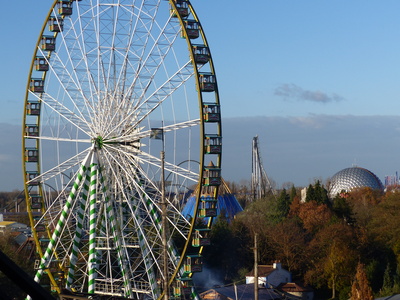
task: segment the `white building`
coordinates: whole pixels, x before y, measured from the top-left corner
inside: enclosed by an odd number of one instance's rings
[[[258,285],[265,287],[276,287],[281,284],[291,282],[292,278],[290,272],[282,268],[281,263],[277,262],[272,265],[258,265]],[[254,283],[254,270],[246,275],[246,284]]]

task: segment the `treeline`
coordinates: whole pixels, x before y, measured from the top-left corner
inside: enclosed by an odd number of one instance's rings
[[[8,211],[13,210],[11,211],[15,211],[15,207],[19,205],[19,209],[22,210],[20,211],[25,210],[25,204],[24,195],[23,191],[15,190],[14,191],[8,192],[0,192],[0,212]]]
[[[323,185],[318,181],[308,187],[304,202],[301,202],[301,191],[293,187],[281,190],[276,196],[272,195],[252,202],[245,184],[230,187],[245,209],[230,222],[219,216],[211,232],[212,245],[206,247],[203,252],[205,267],[214,274],[220,274],[220,282],[224,284],[235,282],[243,282],[247,273],[254,267],[253,252],[254,235],[257,234],[258,244],[259,264],[270,264],[274,261],[280,261],[283,267],[292,272],[293,280],[302,282],[311,286],[316,290],[317,299],[333,298],[343,300],[355,294],[361,294],[363,300],[373,299],[372,295],[379,297],[400,293],[400,217],[400,191],[393,190],[382,194],[367,188],[339,195],[332,201],[328,200],[327,192]],[[29,272],[33,272],[32,261],[27,261],[24,253],[16,253],[17,245],[8,237],[3,236],[0,242],[0,249]],[[4,206],[14,201],[19,193],[0,194],[0,201]],[[0,289],[10,289],[10,294],[14,288],[5,277],[0,275]]]
[[[294,281],[299,281],[314,287],[318,299],[348,299],[356,294],[363,294],[364,299],[372,299],[372,293],[377,297],[400,293],[400,217],[400,192],[395,190],[383,194],[367,188],[359,189],[350,193],[342,193],[330,202],[327,191],[321,183],[318,181],[308,187],[304,203],[301,200],[300,190],[294,188],[284,189],[276,196],[272,195],[250,203],[241,197],[241,203],[245,205],[244,211],[236,215],[235,219],[229,223],[226,219],[219,217],[212,229],[212,245],[206,248],[204,252],[206,267],[221,275],[219,279],[226,284],[243,281],[246,274],[253,269],[254,263],[252,251],[254,235],[257,234],[259,255],[259,264],[270,264],[274,261],[280,261],[283,267],[292,272]]]

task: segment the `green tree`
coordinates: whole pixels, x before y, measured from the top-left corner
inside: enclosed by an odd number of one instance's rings
[[[287,194],[286,189],[283,189],[277,199],[277,204],[276,209],[277,207],[277,213],[281,216],[281,220],[283,218],[286,218],[289,212],[290,208],[291,200],[289,195]]]
[[[214,271],[218,270],[222,273],[224,278],[228,276],[229,267],[229,263],[232,252],[230,251],[226,251],[226,245],[230,245],[232,241],[232,233],[227,219],[224,214],[219,214],[216,221],[211,230],[210,237],[211,242],[211,246],[208,246],[206,250],[203,255],[206,266]]]
[[[336,196],[333,201],[332,208],[333,211],[338,218],[343,220],[345,223],[350,224],[354,224],[355,220],[352,206],[349,201],[346,200],[346,198],[339,196],[341,195],[336,195]]]
[[[307,189],[306,196],[306,202],[314,201],[318,203],[319,204],[324,204],[328,205],[330,204],[327,190],[321,184],[319,180],[317,180],[314,185],[311,185],[311,183]]]
[[[307,189],[306,194],[306,202],[315,201],[317,201],[315,190],[313,186],[313,185],[310,184]]]
[[[297,192],[295,187],[294,186],[293,184],[292,186],[289,194],[290,196],[290,203],[292,203],[297,196]]]
[[[321,181],[317,180],[314,186],[315,196],[315,201],[319,204],[324,204],[328,205],[330,204],[327,191],[324,187],[320,182]]]
[[[385,270],[383,278],[383,282],[380,294],[383,296],[392,294],[393,284],[393,280],[392,278],[390,264],[388,263]]]

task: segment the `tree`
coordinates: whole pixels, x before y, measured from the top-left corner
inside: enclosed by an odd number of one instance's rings
[[[272,227],[269,231],[268,239],[269,245],[273,250],[275,255],[275,259],[281,261],[290,272],[300,273],[303,269],[305,263],[306,235],[303,229],[297,220],[293,218],[288,218]]]
[[[374,299],[372,291],[366,275],[364,264],[360,263],[358,263],[356,275],[352,287],[350,300],[372,300]]]
[[[207,251],[204,252],[204,259],[207,266],[215,272],[217,270],[221,271],[223,278],[225,278],[228,276],[229,266],[229,262],[233,253],[230,251],[225,251],[226,245],[230,245],[232,241],[232,233],[227,219],[224,214],[220,214],[217,218],[217,220],[213,226],[210,234],[211,246],[207,247]]]
[[[290,198],[290,203],[292,203],[297,196],[297,192],[295,187],[294,186],[293,184],[292,186],[289,194]]]
[[[315,200],[318,204],[324,204],[328,205],[330,204],[327,191],[324,187],[320,182],[321,181],[317,180],[314,186]]]
[[[324,204],[328,205],[330,204],[327,190],[321,184],[319,180],[317,180],[314,185],[314,186],[310,184],[308,188],[307,187],[306,198],[306,202],[314,201],[318,203],[319,204]]]
[[[258,234],[259,255],[260,261],[270,262],[272,250],[267,246],[267,237],[269,229],[274,225],[280,222],[282,218],[277,209],[277,200],[271,194],[271,196],[257,200],[248,205],[245,210],[236,216],[234,221],[235,225],[238,221],[245,227],[251,238],[251,242],[253,240],[254,234]]]
[[[335,296],[337,291],[341,291],[351,286],[351,282],[353,278],[359,255],[357,247],[359,243],[357,229],[346,224],[340,223],[333,223],[316,232],[306,251],[309,265],[304,278],[306,282],[320,288],[330,288]]]
[[[336,291],[346,286],[348,281],[346,276],[351,271],[353,267],[351,258],[354,253],[343,241],[338,240],[334,240],[330,247],[328,254],[324,261],[324,275],[327,280],[328,286],[332,291],[332,299],[336,299]]]
[[[392,293],[393,285],[393,280],[392,280],[390,264],[388,263],[386,267],[385,272],[383,278],[383,282],[380,294],[383,296],[388,295],[389,295]]]
[[[310,201],[300,205],[298,216],[303,221],[303,227],[311,233],[314,233],[328,224],[332,216],[332,213],[328,207],[324,204],[318,205],[316,201]]]
[[[299,213],[301,205],[300,200],[301,199],[297,196],[296,195],[293,199],[293,200],[290,205],[289,212],[288,216],[291,217],[297,217]]]
[[[316,197],[315,190],[313,186],[313,185],[310,184],[307,189],[306,192],[306,202],[315,201],[316,201]]]
[[[287,194],[286,189],[283,189],[280,194],[277,200],[277,210],[279,215],[283,218],[287,217],[288,213],[289,213],[291,201],[290,196]]]
[[[400,220],[398,217],[400,213],[400,208],[399,204],[400,198],[400,193],[398,192],[393,193],[391,192],[383,197],[379,204],[375,205],[364,205],[364,215],[368,214],[368,220],[366,216],[364,222],[366,227],[368,227],[369,231],[375,235],[378,239],[393,248],[397,249],[399,257],[398,259],[400,263],[400,246],[395,245],[399,243],[400,229]],[[357,216],[359,215],[358,211],[362,209],[358,207]]]
[[[350,224],[354,224],[355,220],[352,206],[346,198],[342,197],[338,195],[334,198],[332,207],[333,211],[339,219],[342,219],[345,223]]]

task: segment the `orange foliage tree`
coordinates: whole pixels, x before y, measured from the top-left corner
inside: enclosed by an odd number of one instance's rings
[[[326,226],[329,222],[332,216],[332,212],[331,211],[326,204],[318,204],[314,201],[310,201],[302,204],[300,206],[298,214],[299,218],[303,221],[303,227],[310,232],[313,233],[322,228]]]
[[[351,291],[351,296],[350,300],[372,300],[374,299],[373,295],[372,290],[368,281],[364,266],[363,264],[359,263],[357,267],[357,270],[354,282],[353,283]]]

